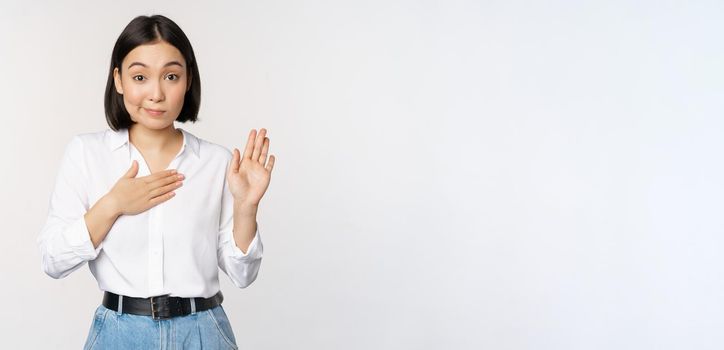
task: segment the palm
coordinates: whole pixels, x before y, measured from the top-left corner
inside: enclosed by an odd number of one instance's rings
[[[261,128],[257,137],[255,128],[250,133],[243,155],[239,153],[238,149],[234,149],[231,164],[230,162],[227,178],[229,189],[235,200],[243,201],[245,203],[257,205],[269,186],[271,174],[276,158],[272,155],[267,158],[269,143],[269,138],[266,137],[266,129]]]

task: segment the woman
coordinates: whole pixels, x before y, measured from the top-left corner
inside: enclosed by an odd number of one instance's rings
[[[257,278],[263,250],[256,222],[257,207],[268,186],[276,157],[268,156],[269,142],[265,129],[250,131],[243,154],[198,138],[187,131],[174,127],[174,122],[196,122],[200,100],[200,78],[192,46],[183,32],[171,19],[157,15],[137,17],[130,22],[120,35],[113,50],[105,97],[105,111],[110,130],[76,135],[66,147],[54,191],[50,199],[48,219],[38,239],[44,271],[53,278],[63,278],[87,262],[104,295],[96,311],[84,349],[237,349],[235,337],[223,308],[217,269],[222,269],[238,287],[245,288]]]

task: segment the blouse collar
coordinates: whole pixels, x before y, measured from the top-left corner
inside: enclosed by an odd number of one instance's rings
[[[128,129],[124,128],[117,131],[110,129],[108,131],[109,135],[107,139],[107,144],[111,152],[115,151],[122,146],[127,146],[129,142],[129,136]],[[183,137],[184,135],[182,149],[189,148],[196,157],[199,157],[199,139],[189,132],[181,128],[176,128],[182,131]]]

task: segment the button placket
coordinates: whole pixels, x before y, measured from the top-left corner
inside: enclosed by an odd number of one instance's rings
[[[148,210],[148,222],[149,226],[148,235],[148,264],[147,268],[148,274],[148,286],[150,295],[159,295],[163,293],[164,285],[164,269],[163,265],[164,259],[163,215],[165,203],[161,203]],[[139,176],[148,175],[150,174],[150,169],[142,155],[136,148],[129,143],[132,149],[131,158],[137,160],[139,164]],[[169,165],[167,169],[173,169],[177,167],[181,157],[186,147],[186,136],[184,133],[184,141],[181,148]]]
[[[161,229],[162,218],[160,210],[162,206],[158,205],[148,209],[148,263],[147,267],[149,295],[160,295],[163,291],[163,238]],[[150,169],[147,164],[141,153],[131,143],[132,155],[132,159],[136,159],[139,164],[139,176],[145,176],[150,175]]]
[[[160,295],[163,291],[163,237],[161,228],[162,219],[162,206],[155,206],[149,210],[149,266],[149,295]]]

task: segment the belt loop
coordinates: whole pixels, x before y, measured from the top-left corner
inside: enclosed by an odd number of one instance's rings
[[[196,303],[195,299],[197,298],[192,297],[191,299],[190,297],[191,311],[191,315],[195,315],[196,313]]]
[[[123,295],[119,295],[118,300],[117,315],[119,315],[119,317],[122,313],[123,307]]]

